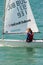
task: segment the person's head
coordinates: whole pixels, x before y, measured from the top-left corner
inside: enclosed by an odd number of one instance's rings
[[[28,32],[32,33],[32,32],[31,28],[28,28],[27,31]]]

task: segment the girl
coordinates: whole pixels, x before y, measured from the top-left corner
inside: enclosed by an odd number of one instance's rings
[[[34,33],[32,32],[31,28],[28,28],[27,31],[27,35],[26,42],[32,42]]]

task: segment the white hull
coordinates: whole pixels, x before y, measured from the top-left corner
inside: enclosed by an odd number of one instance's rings
[[[15,40],[3,39],[5,40],[0,39],[0,46],[4,46],[15,47],[33,47],[31,48],[38,47],[43,47],[43,40],[34,40],[30,43],[26,43],[26,41],[24,40]]]

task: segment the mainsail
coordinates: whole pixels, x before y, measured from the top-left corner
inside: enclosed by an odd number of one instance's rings
[[[32,13],[31,6],[30,8],[29,0],[6,0],[5,12],[5,16],[4,29],[4,33],[8,32],[9,33],[24,33],[25,32],[27,28],[31,28],[33,32],[38,32],[39,31],[36,24],[34,17]]]

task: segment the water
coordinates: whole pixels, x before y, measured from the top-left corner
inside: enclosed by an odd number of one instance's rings
[[[19,48],[9,47],[0,47],[0,65],[43,65],[43,48],[32,48],[34,49],[30,48],[25,48],[27,47],[22,48],[18,47]],[[32,8],[33,13],[38,27],[40,32],[41,33],[35,33],[34,38],[37,39],[35,38],[39,39],[43,39],[43,0],[30,0],[30,4]],[[4,10],[4,1],[6,0],[0,0],[0,38],[2,38],[3,26]],[[19,36],[12,34],[8,35],[10,34],[6,34],[5,33],[4,38],[16,39],[24,39],[27,37],[23,35],[18,35]],[[19,37],[21,36],[21,38]]]
[[[0,47],[0,65],[43,65],[43,49],[39,48],[33,48],[35,49],[29,48],[16,48],[4,47]]]

